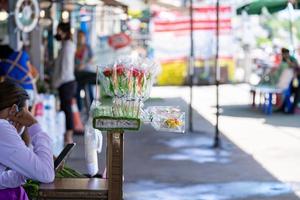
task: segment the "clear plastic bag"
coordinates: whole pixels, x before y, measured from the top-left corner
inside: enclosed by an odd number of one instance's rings
[[[99,67],[98,71],[98,75],[101,84],[106,94],[113,97],[113,104],[111,110],[107,108],[101,108],[99,107],[94,110],[93,115],[106,116],[105,111],[110,111],[111,115],[109,116],[117,117],[140,118],[143,105],[144,101],[149,98],[150,92],[157,75],[159,71],[159,65],[149,59],[141,58],[124,57],[118,60],[112,65],[108,65]]]
[[[139,58],[126,57],[116,61],[113,65],[100,66],[98,73],[102,87],[107,95],[117,98],[123,98],[126,100],[138,100],[144,101],[149,98],[150,92],[157,75],[159,71],[159,65],[149,59]]]
[[[164,106],[152,106],[154,107],[149,107],[145,110],[148,116],[149,121],[151,121],[151,124],[156,130],[161,131],[173,132],[184,133],[185,131],[185,113],[181,111],[180,110],[180,109],[176,107]]]
[[[110,65],[106,66],[102,66],[98,68],[98,72],[97,76],[98,76],[101,83],[102,88],[106,94],[110,96],[114,96],[114,89],[112,75],[113,77],[113,70],[112,66],[108,66]],[[98,82],[97,84],[99,84]]]
[[[117,117],[136,118],[140,118],[140,116],[141,110],[143,106],[143,102],[142,102],[139,100],[119,98],[114,98],[113,101],[113,106],[112,108],[113,112],[113,116]]]
[[[100,104],[99,102],[93,102],[90,111],[90,116],[86,125],[85,126],[85,133],[84,137],[85,149],[85,155],[87,170],[89,175],[93,176],[97,174],[98,170],[98,153],[101,153],[102,150],[103,138],[101,131],[93,128],[93,117]]]

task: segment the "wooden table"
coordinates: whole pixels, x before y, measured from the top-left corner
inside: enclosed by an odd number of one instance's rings
[[[53,183],[49,184],[41,184],[39,190],[39,195],[38,200],[49,200],[47,199],[55,200],[53,199],[62,200],[66,199],[79,200],[90,199],[97,200],[108,200],[108,184],[106,179],[90,178],[57,178]]]
[[[86,178],[63,178],[55,179],[54,183],[48,184],[41,184],[39,191],[39,200],[57,199],[62,200],[68,199],[68,200],[72,199],[81,200],[85,199],[110,200],[123,200],[123,137],[124,131],[108,131],[107,134],[107,172],[108,179]]]

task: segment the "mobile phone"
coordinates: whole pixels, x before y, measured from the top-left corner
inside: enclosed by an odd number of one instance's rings
[[[71,152],[74,148],[76,145],[76,143],[69,143],[71,144],[67,144],[65,147],[56,159],[55,158],[54,165],[54,169],[57,170],[63,161],[66,160],[66,159]]]

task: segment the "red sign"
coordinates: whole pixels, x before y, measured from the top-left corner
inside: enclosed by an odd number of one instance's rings
[[[119,49],[127,46],[131,43],[132,40],[131,40],[130,36],[124,33],[121,33],[113,35],[108,38],[108,42],[111,47],[115,49]]]
[[[175,32],[190,31],[190,23],[191,21],[189,16],[185,13],[169,12],[169,19],[165,19],[159,15],[162,14],[158,12],[157,16],[154,20],[154,32]],[[216,30],[216,6],[207,6],[205,7],[194,7],[194,14],[193,25],[194,31],[207,31]],[[226,33],[232,30],[232,20],[231,22],[232,14],[232,8],[229,6],[220,6],[219,11],[220,11],[219,28],[221,33]]]

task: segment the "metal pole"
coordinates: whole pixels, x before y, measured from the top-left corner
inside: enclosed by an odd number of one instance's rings
[[[216,3],[216,46],[215,65],[215,74],[216,92],[216,121],[215,132],[214,145],[212,145],[216,148],[220,147],[220,143],[219,120],[220,113],[219,108],[219,88],[220,78],[219,60],[219,9],[220,5],[219,4],[219,0],[217,0]]]
[[[293,30],[294,26],[293,28],[293,15],[294,11],[293,4],[289,2],[288,4],[289,14],[289,26],[290,36],[290,40],[293,52],[293,54],[295,50],[295,46]],[[298,3],[294,4],[297,5],[297,4]]]
[[[194,128],[193,127],[193,107],[192,109],[193,101],[193,83],[194,65],[194,38],[193,34],[194,30],[193,23],[193,0],[190,0],[190,10],[189,8],[190,16],[190,49],[189,68],[189,81],[190,95],[189,114],[189,131],[192,132],[193,132]]]

